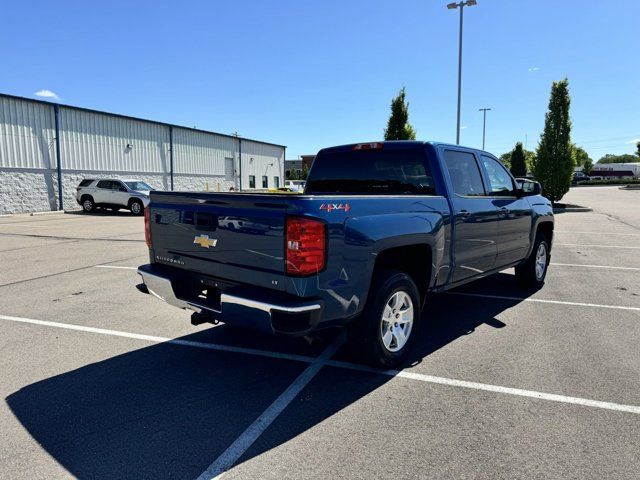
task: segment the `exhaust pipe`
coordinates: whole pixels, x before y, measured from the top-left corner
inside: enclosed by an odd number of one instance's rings
[[[191,325],[197,326],[206,323],[210,323],[216,325],[220,323],[219,320],[215,319],[211,313],[202,311],[204,312],[196,312],[192,313],[191,318]]]

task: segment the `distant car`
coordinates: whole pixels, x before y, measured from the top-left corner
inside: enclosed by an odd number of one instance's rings
[[[131,179],[122,180],[116,179],[86,179],[81,181],[77,189],[76,198],[77,202],[83,209],[87,213],[93,212],[96,208],[104,208],[117,211],[126,207],[133,215],[142,215],[149,202],[149,192],[154,189],[144,182],[139,180]]]
[[[580,182],[589,181],[590,177],[586,174],[582,172],[576,172],[573,174],[572,185],[576,185]]]
[[[299,192],[303,192],[306,184],[306,181],[302,180],[286,180],[285,183],[284,187],[287,188],[291,189],[291,191]]]
[[[249,233],[266,234],[269,230],[269,225],[261,223],[254,222],[246,218],[240,217],[222,216],[218,218],[218,226],[220,228],[232,231],[237,231]]]

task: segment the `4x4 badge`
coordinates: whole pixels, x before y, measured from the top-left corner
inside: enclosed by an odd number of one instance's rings
[[[217,244],[218,239],[212,239],[207,235],[202,234],[200,235],[195,236],[193,244],[196,244],[202,247],[206,248],[215,247]]]

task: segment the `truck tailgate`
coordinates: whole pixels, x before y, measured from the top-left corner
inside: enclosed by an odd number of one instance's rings
[[[283,196],[263,194],[217,193],[153,192],[151,196],[150,215],[150,227],[152,242],[153,258],[155,262],[224,279],[280,290],[284,290],[284,234],[287,203]]]

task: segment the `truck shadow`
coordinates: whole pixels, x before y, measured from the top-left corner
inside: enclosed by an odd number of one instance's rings
[[[105,478],[194,478],[201,474],[275,399],[308,364],[304,363],[160,343],[115,356],[29,385],[10,395],[6,400],[15,417],[48,454],[74,476],[82,479]],[[390,380],[389,376],[326,367],[245,454],[240,463],[260,455],[293,439],[372,392]],[[410,361],[414,363],[427,360],[428,355],[485,323],[501,329],[506,326],[495,317],[518,301],[460,301],[461,296],[441,295],[433,299],[424,325]],[[241,336],[222,326],[185,336],[181,340],[260,347],[260,340],[242,341]],[[321,348],[309,347],[300,342],[294,345],[295,352],[316,355]]]
[[[140,216],[133,215],[130,211],[123,207],[123,209],[115,211],[108,209],[97,208],[93,211],[89,213],[82,210],[71,210],[65,211],[65,215],[70,215],[85,216],[89,217],[94,216],[124,217],[138,217],[143,218]]]

